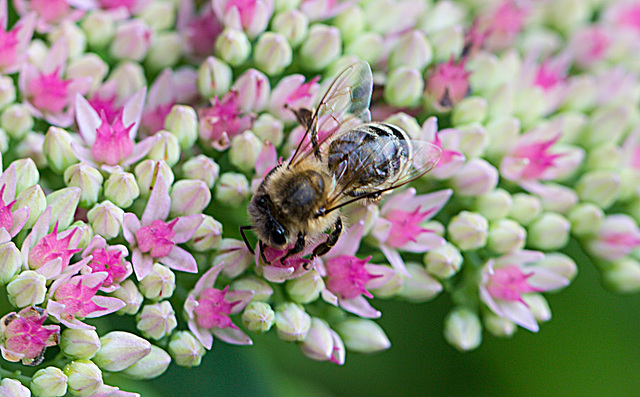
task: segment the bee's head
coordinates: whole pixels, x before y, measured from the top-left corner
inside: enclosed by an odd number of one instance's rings
[[[248,209],[249,214],[252,219],[254,230],[260,239],[267,245],[276,249],[283,249],[287,246],[288,238],[288,231],[273,217],[271,201],[267,194],[253,196]]]

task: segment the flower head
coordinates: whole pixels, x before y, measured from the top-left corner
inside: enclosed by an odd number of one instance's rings
[[[57,345],[59,340],[60,328],[58,325],[43,325],[47,318],[47,313],[42,309],[34,306],[30,306],[23,309],[17,313],[13,312],[6,315],[0,320],[0,337],[2,341],[0,348],[2,355],[5,360],[14,362],[20,360],[27,365],[38,365],[44,358],[44,352],[47,347]]]
[[[200,109],[199,117],[200,119],[200,126],[199,131],[200,137],[205,143],[218,150],[226,150],[230,145],[231,139],[237,135],[250,128],[252,122],[250,116],[243,114],[238,92],[236,91],[229,91],[221,100],[216,96],[211,103],[211,107]]]
[[[0,73],[7,74],[13,73],[19,70],[22,64],[26,59],[26,50],[33,34],[36,20],[36,13],[27,13],[15,24],[11,30],[7,31],[8,15],[7,0],[0,0]]]

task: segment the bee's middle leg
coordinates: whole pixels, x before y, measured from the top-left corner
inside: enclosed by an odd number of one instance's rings
[[[317,246],[313,251],[311,258],[315,258],[316,256],[320,256],[324,255],[329,252],[332,247],[336,244],[341,234],[343,225],[340,217],[338,217],[334,225],[334,229],[329,236],[326,241]]]
[[[297,238],[295,245],[283,256],[280,260],[283,265],[284,265],[285,258],[286,259],[291,256],[299,253],[303,251],[304,247],[306,246],[306,242],[305,235],[301,232],[299,232]]]

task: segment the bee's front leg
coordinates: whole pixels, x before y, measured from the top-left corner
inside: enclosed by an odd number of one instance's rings
[[[315,248],[311,256],[311,260],[317,256],[321,256],[329,252],[332,247],[336,244],[341,234],[343,225],[340,217],[338,217],[334,225],[334,229],[324,243],[322,243]]]
[[[306,245],[305,235],[301,232],[299,232],[297,236],[297,239],[295,244],[294,247],[289,250],[280,260],[283,265],[285,265],[284,260],[293,255],[297,254],[303,251],[303,250]]]

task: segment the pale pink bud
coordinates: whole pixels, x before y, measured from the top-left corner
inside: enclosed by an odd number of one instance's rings
[[[231,284],[230,289],[233,291],[253,291],[253,296],[250,301],[268,301],[273,294],[273,289],[264,279],[253,276],[249,276],[244,278],[236,280]]]
[[[22,264],[22,256],[16,245],[11,241],[10,241],[0,244],[0,284],[5,285],[21,270]]]
[[[125,303],[124,307],[118,310],[117,314],[128,314],[132,315],[137,313],[145,297],[140,292],[137,287],[135,283],[131,280],[126,280],[120,284],[120,288],[112,292],[112,296],[116,297]]]
[[[197,229],[189,244],[195,251],[207,251],[211,249],[217,249],[221,241],[223,228],[222,224],[209,215],[206,215],[203,221]]]
[[[460,125],[474,123],[482,123],[487,116],[488,108],[488,103],[485,98],[477,96],[471,96],[473,97],[468,97],[459,102],[454,108],[452,114],[452,119],[453,125],[459,126]]]
[[[431,46],[425,33],[420,30],[411,30],[400,37],[393,47],[389,56],[389,67],[393,69],[400,66],[403,66],[415,69],[419,71],[423,70],[433,59],[433,54]]]
[[[254,168],[259,155],[263,147],[263,144],[257,136],[250,130],[247,130],[242,133],[234,137],[231,142],[231,147],[229,153],[229,159],[232,164],[243,171],[248,171]]]
[[[73,220],[81,195],[81,189],[77,187],[68,187],[52,192],[46,197],[48,206],[51,206],[51,224],[57,222],[60,229],[63,230],[67,228]]]
[[[44,139],[43,152],[47,160],[47,164],[57,173],[62,173],[71,165],[77,162],[78,160],[73,151],[71,146],[72,140],[71,136],[66,130],[53,126],[48,129]]]
[[[25,207],[29,208],[29,217],[23,228],[31,228],[36,222],[45,209],[47,204],[46,198],[40,185],[34,185],[22,191],[16,198],[15,208],[21,208]]]
[[[82,162],[81,163],[72,165],[67,168],[64,173],[64,181],[67,186],[74,186],[80,188],[81,192],[79,204],[83,207],[90,207],[96,203],[102,190],[102,186],[104,179],[100,171],[86,163]]]
[[[12,79],[8,76],[0,76],[0,110],[4,109],[7,106],[15,102],[16,96],[16,88],[14,84]]]
[[[330,359],[333,352],[333,339],[329,325],[325,321],[315,317],[311,318],[311,326],[308,335],[301,344],[300,347],[303,353],[310,358],[319,361],[325,361]]]
[[[96,9],[88,13],[86,17],[81,21],[80,26],[84,30],[89,46],[93,48],[103,48],[112,41],[115,34],[115,23],[113,15],[110,13],[100,9]]]
[[[217,248],[218,252],[214,260],[214,266],[225,262],[222,271],[228,278],[234,278],[243,273],[254,260],[254,257],[247,248],[243,241],[226,238],[222,240]]]
[[[445,338],[451,345],[461,351],[468,351],[473,350],[479,346],[482,340],[482,327],[477,314],[465,308],[458,308],[449,313],[445,321],[444,332]]]
[[[120,371],[134,364],[151,352],[151,345],[149,341],[131,333],[119,331],[113,331],[100,338],[101,348],[96,354],[93,360],[100,368],[114,372]]]
[[[186,149],[192,147],[196,142],[198,135],[198,123],[196,111],[192,107],[184,105],[174,105],[169,113],[166,117],[164,123],[164,128],[169,131],[177,137],[182,149]]]
[[[625,256],[640,245],[640,231],[634,219],[627,215],[623,214],[613,214],[605,217],[597,236],[588,243],[587,247],[591,254],[599,258],[611,261],[619,259]]]
[[[409,263],[407,265],[407,269],[411,277],[403,277],[402,288],[397,295],[411,302],[419,303],[428,301],[436,297],[443,289],[442,284],[428,273],[427,272],[424,267],[416,264]]]
[[[26,105],[20,104],[14,104],[5,108],[0,116],[0,126],[7,134],[13,138],[18,139],[23,139],[28,132],[33,129],[34,123],[33,117]]]
[[[627,257],[612,262],[602,270],[603,283],[610,289],[618,293],[628,294],[637,293],[640,289],[640,261]]]
[[[567,243],[570,235],[570,230],[571,226],[569,222],[566,218],[559,214],[548,212],[528,226],[528,243],[533,247],[544,250],[551,250],[563,248]]]
[[[311,71],[318,71],[323,69],[336,59],[342,51],[340,31],[336,28],[321,24],[315,24],[310,29],[309,34],[300,49],[300,55],[303,65]]]
[[[117,65],[111,72],[109,78],[105,84],[115,84],[118,98],[130,98],[147,84],[144,72],[144,70],[140,64],[136,62],[125,61]]]
[[[393,106],[398,107],[411,107],[417,105],[421,97],[424,86],[424,82],[420,72],[416,69],[404,66],[399,66],[390,72],[385,85],[384,97],[387,102]]]
[[[48,41],[52,43],[60,39],[65,40],[67,44],[68,55],[69,59],[75,59],[84,53],[87,44],[87,40],[84,32],[77,24],[69,20],[66,20],[61,23],[52,30],[47,36]]]
[[[96,331],[92,329],[79,329],[67,328],[62,332],[60,340],[60,349],[65,356],[73,360],[84,359],[91,359],[97,352],[100,348],[101,345],[99,337]]]
[[[257,137],[264,141],[270,141],[275,147],[279,147],[282,144],[284,123],[282,121],[268,113],[263,113],[253,122],[252,130]]]
[[[142,332],[145,337],[150,337],[156,340],[158,340],[171,333],[172,330],[177,326],[177,322],[174,311],[169,301],[166,300],[158,303],[145,305],[136,317],[137,321],[136,328]]]
[[[296,9],[291,9],[277,14],[273,18],[271,25],[271,29],[275,32],[280,34],[286,38],[292,47],[296,47],[307,37],[309,21],[305,14]]]
[[[232,66],[238,66],[245,62],[249,56],[251,51],[251,44],[243,31],[227,28],[219,35],[215,43],[216,51],[216,55]]]
[[[212,98],[216,96],[221,96],[228,92],[232,81],[232,71],[228,64],[217,58],[210,56],[205,59],[198,69],[197,80],[198,92],[205,98]]]
[[[13,306],[21,308],[32,305],[38,305],[44,302],[46,290],[46,277],[34,271],[28,270],[29,271],[24,271],[14,278],[6,287],[8,300]]]
[[[168,345],[168,350],[177,365],[184,367],[190,367],[199,366],[202,358],[206,352],[204,347],[190,331],[178,331],[173,334]]]
[[[243,174],[228,172],[221,175],[216,189],[215,196],[216,200],[230,206],[237,206],[244,202],[250,196],[250,189],[249,182]]]
[[[483,314],[483,324],[487,331],[488,331],[493,335],[499,337],[509,337],[513,335],[517,329],[516,324],[509,320],[503,317],[497,315],[490,311],[488,311]]]
[[[148,159],[162,160],[170,167],[176,165],[180,157],[180,145],[177,137],[166,130],[160,130],[154,134],[157,138],[154,144],[149,151],[147,155]]]
[[[303,341],[308,335],[311,324],[311,317],[307,314],[302,306],[290,302],[281,304],[276,311],[276,319],[275,323],[278,336],[283,340],[292,342],[297,341]]]
[[[270,330],[275,321],[275,313],[269,304],[262,302],[250,302],[246,307],[242,314],[242,322],[251,332],[263,333]]]
[[[67,385],[70,393],[80,396],[89,396],[93,395],[103,386],[102,373],[99,367],[90,360],[83,359],[73,361],[65,366],[64,373],[67,377]]]
[[[142,10],[138,11],[140,18],[144,20],[153,30],[158,31],[167,30],[174,27],[176,16],[176,7],[178,3],[159,1],[160,2],[155,1],[153,2],[147,2]],[[146,3],[144,2],[138,1],[138,3]]]
[[[620,176],[615,172],[603,170],[596,170],[584,174],[576,184],[575,189],[581,200],[593,203],[605,210],[616,201],[619,195],[621,184]]]
[[[171,216],[181,216],[201,213],[207,206],[211,199],[211,194],[209,189],[204,181],[183,179],[176,182],[173,186],[171,192],[171,207],[170,212]]]
[[[442,246],[429,251],[429,252],[424,255],[424,262],[426,265],[428,272],[439,278],[444,279],[448,278],[454,275],[458,272],[462,265],[463,258],[459,250],[454,245],[447,243]]]
[[[515,221],[508,219],[500,219],[490,224],[487,245],[493,251],[500,254],[504,254],[520,250],[524,247],[526,240],[526,230],[519,224]]]
[[[171,362],[171,356],[164,350],[158,346],[152,345],[149,353],[144,357],[131,366],[123,370],[122,373],[131,378],[140,380],[153,379],[163,374],[169,366]]]
[[[572,233],[578,236],[588,236],[597,233],[601,226],[605,215],[603,209],[591,203],[581,203],[572,208],[567,217],[571,224],[571,229]]]
[[[121,23],[116,27],[115,36],[110,46],[110,53],[118,59],[125,59],[135,61],[140,61],[144,59],[148,51],[151,44],[153,32],[143,20],[139,19],[131,19]]]
[[[29,385],[31,392],[36,396],[42,397],[46,396],[57,397],[66,395],[67,391],[67,377],[60,368],[49,366],[50,367],[43,368],[37,371],[33,376]]]
[[[301,276],[287,282],[285,286],[288,294],[294,302],[301,304],[310,303],[318,298],[321,291],[325,288],[325,284],[322,278],[318,272],[314,270],[305,273]]]
[[[148,50],[145,61],[145,65],[152,71],[160,71],[165,68],[172,67],[176,65],[184,54],[185,45],[182,37],[176,32],[164,32],[156,34]]]
[[[137,165],[134,171],[140,192],[142,197],[149,197],[150,189],[155,182],[157,178],[161,178],[170,186],[174,180],[174,175],[172,170],[166,162],[161,160],[144,160]]]
[[[172,295],[176,285],[175,282],[175,275],[169,268],[158,263],[154,263],[150,273],[140,281],[139,286],[140,290],[147,299],[159,300],[168,298]]]
[[[31,391],[19,381],[14,379],[8,378],[4,378],[0,383],[0,395],[10,397],[31,397]]]
[[[488,235],[488,222],[482,215],[466,211],[462,211],[451,220],[447,228],[449,238],[460,250],[465,251],[471,250],[483,247],[486,243]]]
[[[254,47],[253,54],[254,61],[257,67],[268,75],[273,76],[281,74],[287,66],[291,64],[293,55],[291,47],[285,36],[278,33],[270,32],[264,32],[259,38]]]
[[[87,214],[87,218],[94,232],[108,239],[116,237],[121,231],[124,214],[124,211],[119,207],[109,201],[105,201],[93,207]]]
[[[513,200],[510,194],[503,189],[499,188],[476,198],[475,210],[490,221],[500,219],[506,217],[511,209]]]
[[[371,353],[388,349],[391,345],[390,341],[380,326],[371,320],[356,318],[345,320],[336,326],[336,330],[342,339],[347,349],[356,352],[367,353]]]
[[[454,189],[458,194],[465,196],[478,196],[487,193],[496,187],[498,180],[498,170],[488,162],[479,158],[469,160],[453,177],[452,181]]]

